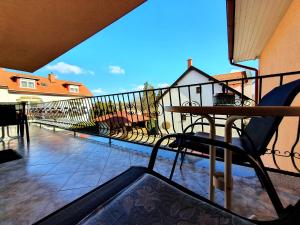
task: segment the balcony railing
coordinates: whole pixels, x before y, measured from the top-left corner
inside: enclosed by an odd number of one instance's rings
[[[257,79],[253,77],[247,77],[247,78],[195,84],[137,91],[107,95],[41,103],[33,105],[28,105],[28,115],[32,122],[83,133],[147,145],[153,145],[158,139],[167,134],[183,132],[186,127],[195,122],[200,122],[202,125],[195,127],[200,131],[209,131],[208,123],[200,117],[195,115],[166,112],[164,106],[201,106],[224,105],[250,106],[255,104],[253,100],[254,98],[255,82],[257,82],[259,99],[266,93],[276,86],[281,85],[293,79],[299,78],[300,72],[293,72],[280,74],[261,76]],[[286,145],[279,149],[278,146],[282,147],[279,129],[270,144],[266,156],[266,161],[269,167],[278,170],[291,172],[295,175],[300,175],[300,153],[295,150],[299,144],[300,118],[293,122],[295,126],[294,138],[290,146]],[[216,115],[217,134],[223,135],[224,118]],[[234,125],[242,129],[247,125],[248,120],[242,120]],[[166,147],[170,143],[163,143]]]

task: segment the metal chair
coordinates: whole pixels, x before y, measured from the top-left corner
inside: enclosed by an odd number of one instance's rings
[[[260,159],[260,156],[265,154],[267,150],[267,146],[278,128],[281,121],[282,121],[282,117],[255,117],[250,120],[248,124],[243,131],[236,127],[233,129],[237,129],[240,136],[236,138],[233,138],[233,144],[243,149],[254,156],[255,158]],[[300,91],[300,80],[297,80],[278,87],[277,87],[272,90],[261,99],[259,106],[289,106]],[[190,141],[182,141],[181,146],[185,149],[182,153],[182,163],[185,155],[186,149],[197,150],[202,153],[209,154],[209,146],[202,143],[194,143]],[[204,132],[191,132],[187,134],[189,134],[205,138],[208,138],[208,133]],[[237,157],[233,153],[233,162],[236,163],[243,162],[246,160],[242,157]],[[218,159],[223,159],[223,149],[217,148],[216,154]],[[192,127],[192,131],[195,126],[203,124],[204,123],[198,122],[190,125],[185,129],[183,133],[187,133],[188,129]],[[174,148],[178,147],[178,138],[175,141],[169,144],[170,147]],[[216,140],[222,141],[225,138],[221,136],[216,136]]]
[[[2,139],[3,141],[5,129],[3,128],[7,127],[7,133],[8,137],[13,138],[25,137],[24,136],[24,126],[25,126],[27,142],[29,142],[29,129],[28,125],[27,116],[25,113],[25,103],[21,103],[23,104],[1,104],[0,107],[0,114],[1,112],[0,121],[0,125],[2,128]],[[9,126],[11,126],[13,125],[17,126],[17,136],[15,137],[11,137],[9,131]]]
[[[275,117],[267,116],[265,117],[255,117],[251,119],[239,137],[233,139],[230,149],[234,148],[246,153],[254,159],[256,163],[260,165],[260,167],[265,168],[260,157],[266,153],[268,144],[278,128],[283,117]],[[185,151],[180,151],[182,155],[182,162],[183,162],[187,149],[195,150],[202,153],[208,154],[210,145],[216,145],[216,154],[218,158],[223,158],[225,146],[230,145],[224,141],[224,137],[218,136],[214,139],[209,139],[207,133],[201,132],[190,133],[185,136],[177,136],[175,141],[168,145],[173,148],[178,148]],[[275,88],[265,95],[260,101],[259,106],[289,106],[300,91],[300,79]],[[271,184],[271,181],[267,173],[263,175],[254,167],[260,181],[264,180],[268,180],[266,188],[273,197],[273,203],[277,211],[280,211],[283,207],[277,194],[274,188]],[[246,157],[233,151],[233,163],[242,162],[248,162],[248,157]],[[261,182],[263,186],[267,182]],[[193,127],[198,124],[192,124]],[[196,138],[190,138],[191,136]]]

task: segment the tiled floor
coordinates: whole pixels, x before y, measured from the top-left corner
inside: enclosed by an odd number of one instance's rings
[[[25,158],[8,163],[0,164],[0,224],[30,224],[68,203],[115,176],[133,165],[147,165],[149,156],[146,151],[140,152],[126,148],[74,137],[59,132],[55,132],[31,126],[31,143],[27,144],[17,140],[6,142],[2,148],[11,148],[19,151]],[[233,205],[233,210],[245,216],[255,214],[260,218],[274,218],[274,213],[267,196],[261,188],[251,169],[240,167],[235,167]],[[207,196],[208,184],[208,177],[207,160],[189,157],[184,165],[183,170],[175,169],[174,180],[202,195]],[[276,186],[280,192],[280,196],[285,204],[296,202],[300,195],[300,185],[299,178],[270,174],[276,182]],[[156,165],[156,170],[163,174],[167,174],[171,166],[170,159],[173,153],[162,153]],[[222,204],[223,200],[222,192],[217,192],[217,202]]]

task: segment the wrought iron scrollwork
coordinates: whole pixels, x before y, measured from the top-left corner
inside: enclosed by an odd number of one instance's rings
[[[186,101],[182,103],[181,106],[198,106],[199,108],[200,104],[196,101]],[[192,115],[188,113],[182,113],[182,116],[189,117],[189,116],[196,117],[198,116],[196,115]]]

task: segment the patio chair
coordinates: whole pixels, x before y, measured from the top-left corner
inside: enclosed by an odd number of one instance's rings
[[[0,125],[2,128],[2,138],[4,138],[4,132],[5,132],[4,128],[7,127],[7,134],[10,138],[9,130],[9,126],[13,125],[17,126],[17,137],[23,137],[24,135],[24,127],[25,125],[26,135],[27,140],[29,143],[29,129],[28,124],[27,117],[25,113],[25,105],[23,104],[0,104]]]
[[[266,153],[268,144],[278,128],[283,118],[281,117],[255,117],[250,119],[248,124],[243,131],[235,126],[234,129],[238,130],[239,137],[233,137],[232,144],[242,149],[250,154],[261,164],[262,164],[260,157]],[[275,88],[265,95],[260,101],[259,106],[289,106],[300,91],[300,79],[299,79]],[[184,160],[187,149],[196,150],[201,153],[209,154],[209,146],[202,142],[186,140],[181,140],[177,137],[176,140],[170,143],[168,147],[175,148],[179,147],[180,142],[180,149],[183,150],[181,156],[181,167]],[[205,132],[193,132],[194,127],[198,125],[203,125],[203,122],[197,122],[187,126],[183,133],[187,133],[191,135],[208,138],[209,134]],[[243,156],[232,153],[232,162],[238,164],[248,161]],[[224,149],[221,147],[216,147],[216,158],[223,160],[224,158]],[[224,137],[216,135],[215,139],[219,141],[224,141]],[[187,132],[191,127],[192,132]],[[223,126],[225,125],[218,124],[218,126]]]
[[[300,219],[300,200],[296,205],[278,209],[279,218],[272,221],[260,221],[248,219],[240,216],[212,202],[153,170],[156,160],[158,151],[162,142],[169,138],[177,138],[201,142],[218,146],[228,149],[247,158],[251,165],[256,168],[262,178],[265,187],[273,186],[266,177],[266,170],[253,157],[243,150],[233,145],[222,142],[185,134],[172,134],[162,138],[157,142],[152,151],[148,167],[132,167],[126,171],[67,205],[35,223],[35,225],[68,225],[79,224],[83,225],[96,224],[109,225],[138,224],[142,225],[155,224],[173,225],[174,224],[201,224],[206,225],[210,224],[219,225],[223,224],[230,225],[251,225],[255,224],[266,225],[289,225]],[[179,150],[177,152],[173,165],[174,166],[178,158]],[[268,188],[266,189],[271,199],[273,197]]]

